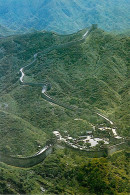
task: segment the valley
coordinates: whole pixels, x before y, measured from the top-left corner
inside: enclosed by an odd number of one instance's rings
[[[38,30],[45,30],[59,33],[64,34],[68,34],[76,32],[94,23],[98,24],[100,28],[101,28],[107,31],[116,31],[114,32],[123,31],[129,28],[129,24],[130,16],[129,12],[130,6],[128,0],[120,0],[122,1],[117,0],[113,1],[114,0],[109,0],[109,4],[107,1],[89,0],[49,0],[51,1],[43,0],[38,0],[36,4],[34,0],[20,0],[18,4],[16,0],[1,0],[0,5],[1,8],[0,13],[0,23],[3,28],[0,28],[0,34],[3,34],[3,29],[4,27],[4,32],[12,34],[34,32]]]
[[[100,158],[89,158],[82,150],[101,150],[108,145],[112,146],[123,142],[128,139],[129,127],[128,119],[129,115],[128,111],[128,107],[124,100],[129,99],[128,84],[129,72],[128,61],[128,50],[129,37],[125,35],[117,35],[105,32],[98,28],[94,29],[88,34],[89,29],[85,29],[75,34],[69,35],[59,35],[55,33],[45,32],[40,32],[23,35],[12,36],[5,39],[0,39],[0,53],[1,57],[0,76],[1,83],[0,88],[1,95],[0,100],[0,146],[2,151],[8,156],[13,156],[20,158],[42,155],[46,150],[53,140],[58,139],[58,146],[48,155],[43,162],[26,170],[5,165],[7,164],[0,162],[0,184],[5,187],[0,188],[0,193],[42,193],[43,190],[45,194],[57,193],[76,194],[90,193],[96,194],[97,188],[101,193],[111,194],[124,192],[128,195],[128,189],[127,185],[128,179],[127,155],[128,149],[122,147],[119,151],[115,151],[108,157],[103,156]],[[97,172],[100,176],[98,185],[94,179]],[[14,174],[12,178],[12,171]]]

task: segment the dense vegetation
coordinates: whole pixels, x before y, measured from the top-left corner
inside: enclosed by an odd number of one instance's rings
[[[3,194],[42,194],[45,189],[44,194],[66,194],[68,195],[73,194],[80,195],[89,194],[93,195],[98,194],[108,194],[113,195],[117,194],[124,195],[122,194],[128,195],[129,188],[128,181],[128,170],[129,168],[128,163],[128,159],[127,155],[123,152],[117,153],[112,156],[108,159],[103,158],[97,159],[88,159],[86,156],[78,155],[65,149],[66,150],[58,150],[47,158],[44,163],[29,169],[22,169],[11,167],[1,163],[0,176],[0,193]]]
[[[96,110],[109,117],[117,127],[118,133],[122,136],[128,137],[129,124],[128,122],[129,114],[128,109],[129,93],[128,89],[129,85],[129,68],[128,64],[129,38],[127,35],[115,35],[111,33],[107,33],[99,29],[95,29],[88,37],[84,43],[75,45],[68,48],[57,48],[45,54],[47,48],[74,40],[79,40],[86,31],[86,30],[81,31],[76,34],[65,36],[60,36],[55,33],[43,32],[32,33],[28,34],[9,37],[5,39],[0,39],[0,91],[1,95],[0,100],[0,149],[8,154],[21,155],[25,156],[34,154],[39,148],[44,146],[51,136],[53,131],[58,130],[62,135],[66,131],[72,136],[84,135],[87,130],[92,130],[92,125],[104,123],[108,123],[105,120],[95,114]],[[89,159],[81,154],[78,154],[67,149],[62,150],[58,149],[42,163],[33,168],[27,170],[11,167],[1,163],[0,166],[0,194],[30,193],[34,194],[39,193],[46,188],[45,194],[87,194],[128,194],[128,174],[127,153],[120,152],[115,154],[109,158]],[[42,87],[20,85],[19,79],[20,75],[19,69],[33,60],[33,54],[39,52],[37,61],[26,69],[26,75],[25,79],[27,82],[40,83],[48,82],[51,83],[51,90],[47,93],[58,101],[74,107],[76,112],[54,105],[50,104],[42,98],[41,93]],[[74,118],[82,118],[82,121],[75,121]]]
[[[105,0],[104,1],[94,0],[53,0],[37,0],[37,4],[35,0],[18,0],[20,1],[14,0],[0,0],[0,24],[8,27],[19,32],[23,32],[33,28],[33,29],[44,30],[42,29],[54,31],[62,33],[71,33],[77,31],[86,27],[94,23],[98,23],[100,27],[106,30],[115,30],[113,31],[128,29],[129,27],[130,14],[129,13],[129,0],[109,0],[109,2]]]

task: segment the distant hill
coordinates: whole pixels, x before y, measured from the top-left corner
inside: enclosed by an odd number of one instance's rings
[[[36,0],[30,0],[0,0],[0,24],[7,26],[11,29],[16,30],[22,32],[26,31],[31,28],[39,30],[45,29],[43,30],[55,31],[61,33],[72,33],[91,25],[91,24],[96,23],[103,29],[110,31],[112,30],[117,31],[123,30],[129,28],[130,14],[129,9],[130,11],[130,5],[129,0],[114,0],[116,1],[111,0],[107,1],[91,0],[50,0]]]
[[[7,28],[1,25],[0,26],[0,36],[6,36],[16,33],[14,31]]]

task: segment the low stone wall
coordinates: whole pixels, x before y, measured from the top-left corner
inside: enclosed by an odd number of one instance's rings
[[[127,141],[125,142],[124,142],[111,146],[110,147],[98,150],[81,150],[77,148],[72,148],[74,147],[67,145],[69,144],[63,143],[64,144],[60,143],[62,144],[59,143],[58,147],[60,145],[64,148],[68,148],[78,153],[78,154],[82,154],[88,157],[89,158],[95,158],[106,157],[110,155],[111,155],[117,151],[122,150],[124,150],[128,145]]]
[[[60,102],[56,100],[51,98],[52,97],[47,96],[44,94],[42,94],[42,97],[49,102],[53,103],[67,109],[75,111],[75,107],[74,109],[73,107]]]
[[[77,148],[74,148],[65,143],[61,144],[60,143],[56,146],[59,146],[57,147],[62,149],[66,148],[71,149],[73,151],[77,153],[85,156],[89,158],[96,158],[105,157],[109,154],[108,153],[107,149],[93,150],[88,150],[90,149],[86,150],[81,150]]]
[[[5,163],[11,165],[18,167],[22,167],[26,168],[31,167],[38,164],[44,160],[47,156],[53,152],[53,146],[49,146],[45,151],[38,155],[24,158],[15,157],[11,156],[8,156],[0,152],[0,161]],[[125,148],[126,147],[126,143],[124,141],[123,143],[117,144],[106,149],[99,150],[95,151],[89,150],[80,150],[76,148],[74,148],[66,144],[65,143],[65,148],[69,148],[69,149],[73,150],[79,154],[83,154],[89,158],[96,158],[105,157],[108,155],[110,155],[119,150],[121,150]],[[46,49],[42,54],[45,54],[50,52],[55,49],[58,49],[70,47],[84,42],[86,37],[83,38],[77,41],[73,41],[63,44],[51,47]],[[46,100],[53,103],[63,107],[67,109],[75,111],[75,108],[71,106],[65,104],[51,98],[52,97],[47,96],[44,94],[42,94],[42,97]],[[45,85],[47,84],[39,83],[28,83],[24,82],[20,84],[34,86],[38,86],[40,87]],[[97,25],[92,25],[92,26],[89,30],[86,36],[88,36],[93,30],[97,28]],[[31,66],[36,61],[36,57],[33,61],[33,62],[23,68],[27,68]],[[41,53],[40,51],[39,54]],[[61,146],[62,148],[62,143]]]
[[[71,148],[71,151],[72,150],[79,154],[81,154],[87,157],[88,158],[96,158],[107,157],[107,154],[108,156],[107,150],[103,149],[105,150],[92,151],[91,149],[90,151],[80,150],[75,148]],[[70,147],[68,147],[69,148],[70,150]]]
[[[25,157],[15,157],[6,155],[1,152],[0,153],[0,161],[5,163],[9,165],[11,165],[17,167],[28,168],[38,164],[41,162],[49,155],[54,151],[54,146],[49,146],[45,151],[40,154],[36,155],[37,156]],[[123,142],[119,144],[117,144],[115,145],[105,149],[95,150],[79,150],[78,148],[74,148],[65,143],[59,143],[55,145],[55,148],[58,148],[63,149],[68,148],[68,149],[73,151],[79,154],[86,156],[88,158],[93,158],[108,157],[106,156],[111,155],[117,151],[125,149],[128,144],[127,142]]]
[[[109,137],[110,142],[114,143],[114,145],[120,144],[120,143],[124,142],[124,139],[123,138],[119,139],[116,138],[112,136]]]
[[[47,84],[45,83],[35,83],[23,82],[25,83],[21,83],[21,85],[28,85],[34,87],[43,87],[43,86]]]
[[[0,161],[13,166],[26,168],[31,167],[38,164],[44,160],[47,156],[53,152],[53,146],[48,147],[43,153],[42,153],[38,155],[30,157],[24,157],[26,158],[22,157],[21,158],[19,157],[15,157],[6,155],[1,152],[0,153]]]
[[[56,49],[60,49],[64,48],[65,50],[65,48],[74,46],[78,44],[80,44],[84,42],[85,42],[86,38],[92,31],[96,29],[96,28],[93,27],[93,24],[89,29],[87,35],[84,37],[78,40],[71,41],[66,43],[61,44],[52,46],[44,50],[43,52],[39,52],[39,54],[46,54]]]

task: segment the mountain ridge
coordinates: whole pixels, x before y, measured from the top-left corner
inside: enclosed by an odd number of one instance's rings
[[[37,99],[42,102],[40,88],[36,88],[36,85],[28,87],[26,85],[20,87],[18,81],[20,77],[18,73],[20,69],[20,64],[24,64],[27,65],[27,61],[31,58],[32,54],[42,51],[38,56],[37,61],[32,65],[26,68],[25,83],[43,83],[46,81],[51,84],[52,88],[48,93],[53,98],[64,104],[66,104],[80,107],[85,115],[84,108],[90,110],[90,114],[92,109],[96,108],[105,114],[105,112],[112,117],[113,117],[116,110],[118,116],[120,101],[124,101],[121,97],[121,91],[124,87],[127,81],[127,68],[125,58],[127,53],[126,46],[127,38],[113,35],[105,32],[99,29],[98,29],[91,33],[85,42],[80,44],[74,45],[68,48],[56,48],[44,55],[44,50],[57,43],[66,43],[70,38],[73,40],[77,40],[84,35],[82,30],[77,34],[65,36],[60,36],[54,33],[44,33],[40,32],[24,35],[9,37],[7,41],[6,39],[1,40],[4,52],[10,60],[11,64],[6,59],[1,59],[2,66],[0,70],[4,69],[4,74],[1,75],[1,87],[4,88],[1,99],[4,105],[6,103],[11,106],[2,109],[9,110],[30,123],[38,128],[43,128],[43,124],[47,127],[46,119],[42,120],[41,116],[35,114],[32,105],[28,103],[32,101],[39,113],[44,112],[42,109],[40,112],[40,104]],[[125,130],[128,124],[122,123],[123,129],[121,130],[115,117],[115,121],[120,133],[126,135]],[[15,58],[10,57],[15,52],[18,46],[20,50],[15,53]],[[9,100],[7,102],[6,93],[10,96]],[[122,46],[126,52],[121,54]],[[47,115],[48,117],[50,107],[47,107]],[[5,70],[5,65],[3,60],[5,60],[7,68]],[[53,123],[50,127],[50,132],[52,131]],[[8,75],[10,79],[9,84],[7,79]],[[13,68],[14,62],[18,63]],[[64,117],[68,118],[66,114],[63,114]],[[113,49],[110,54],[111,45]],[[8,71],[8,67],[13,72]],[[10,43],[11,44],[9,48],[7,47]],[[30,114],[31,112],[35,115],[34,116]],[[28,41],[28,48],[26,45]],[[46,106],[42,103],[44,108]],[[10,103],[12,100],[12,106]],[[46,128],[44,128],[44,129],[46,133]],[[56,122],[57,127],[58,123]]]
[[[53,1],[39,0],[36,5],[34,0],[31,1],[27,0],[19,1],[19,3],[16,2],[16,0],[11,0],[13,1],[8,0],[4,1],[2,0],[0,3],[1,8],[0,17],[0,24],[8,27],[19,32],[27,32],[30,28],[34,28],[37,30],[42,30],[55,31],[63,34],[67,34],[72,33],[89,26],[94,23],[98,23],[99,27],[110,31],[114,30],[116,31],[120,31],[124,29],[129,28],[129,17],[130,19],[129,10],[129,2],[125,0],[118,1],[120,0],[106,2],[94,0],[94,1],[90,0],[86,2],[85,0],[81,0],[75,1],[77,0],[68,1],[63,0]]]
[[[98,137],[101,140],[109,141],[109,145],[120,143],[120,139],[116,139],[114,133],[127,138],[129,131],[129,111],[128,106],[129,96],[128,92],[129,72],[128,60],[129,54],[129,44],[130,38],[126,35],[116,35],[112,33],[105,32],[99,28],[90,33],[85,42],[79,42],[85,33],[87,28],[74,34],[61,36],[56,33],[48,32],[38,32],[22,35],[12,36],[0,39],[0,90],[1,94],[0,99],[0,146],[5,154],[19,156],[30,156],[38,151],[45,146],[52,137],[54,131],[59,132],[62,137],[72,144],[75,138],[81,148],[85,147],[90,150],[90,143],[83,144],[82,139],[92,132],[95,139]],[[19,193],[24,194],[39,194],[44,192],[47,194],[74,194],[97,194],[97,188],[99,193],[110,194],[121,193],[129,194],[128,183],[128,152],[127,148],[117,152],[107,158],[106,157],[89,159],[87,155],[81,151],[76,152],[75,150],[58,146],[42,163],[31,168],[26,169],[22,169],[10,166],[0,162],[0,194],[15,194]],[[41,84],[39,87],[19,84],[23,80],[27,83],[42,83],[47,82],[51,84],[51,90],[48,91],[47,95],[66,105],[71,105],[75,108],[75,111],[64,108],[47,101],[41,96],[42,89]],[[100,140],[97,145],[91,148],[94,150],[99,150],[103,147],[105,150],[106,145]],[[68,47],[54,47],[58,45],[66,46],[68,42],[77,42],[77,44],[73,44]],[[26,65],[23,78],[20,71]],[[38,52],[37,59],[32,65],[31,63]],[[98,111],[103,117],[99,116],[92,111]],[[114,122],[114,128],[110,122]]]

